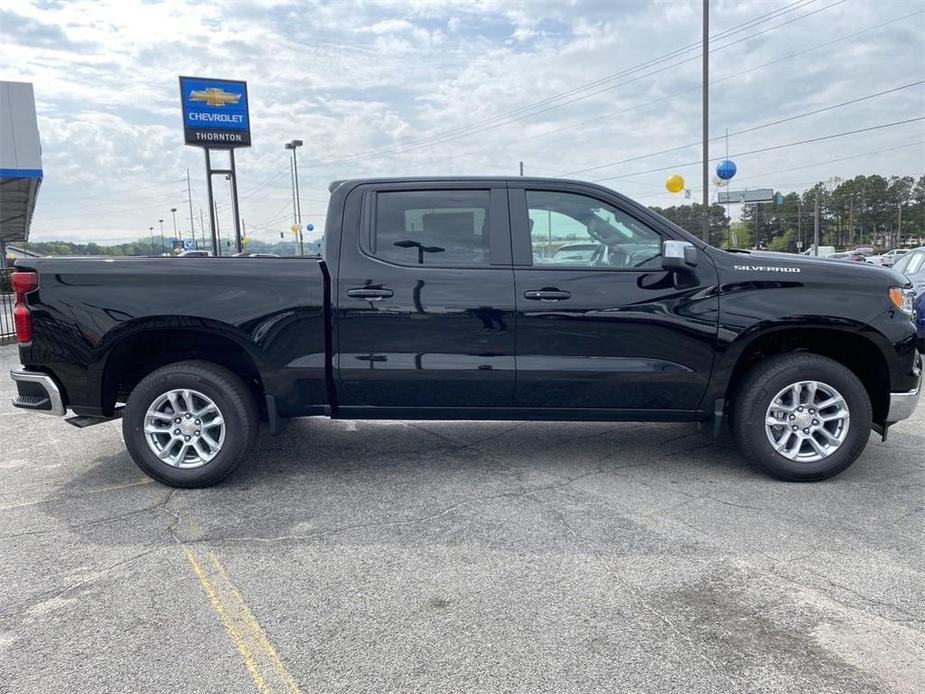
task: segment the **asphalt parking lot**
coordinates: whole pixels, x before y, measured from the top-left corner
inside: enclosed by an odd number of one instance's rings
[[[124,451],[117,422],[77,431],[57,419],[23,414],[6,405],[14,387],[5,376],[0,385],[0,692],[235,691],[370,692],[594,692],[609,691],[920,692],[925,682],[925,494],[925,409],[893,430],[886,444],[873,437],[863,457],[837,479],[810,485],[777,483],[744,466],[728,443],[710,444],[691,425],[295,421],[280,437],[262,436],[252,461],[220,488],[176,492],[145,479]],[[18,364],[15,347],[0,347],[0,373]]]

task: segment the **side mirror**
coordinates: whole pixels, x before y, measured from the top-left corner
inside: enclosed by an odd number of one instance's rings
[[[662,263],[662,267],[666,270],[685,270],[696,266],[698,261],[698,254],[697,249],[692,243],[685,241],[671,240],[667,240],[663,242]]]

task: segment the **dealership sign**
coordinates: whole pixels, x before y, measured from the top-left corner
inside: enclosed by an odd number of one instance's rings
[[[251,145],[247,87],[246,82],[181,76],[179,79],[185,139],[185,144],[213,148],[226,148],[247,147]]]

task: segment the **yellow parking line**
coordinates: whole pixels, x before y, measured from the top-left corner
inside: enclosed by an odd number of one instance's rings
[[[213,608],[218,615],[222,624],[252,677],[258,692],[271,692],[255,661],[245,638],[228,614],[223,603],[208,577],[191,551],[188,547],[184,546],[182,548],[201,586],[208,596]]]
[[[240,609],[248,623],[252,633],[273,662],[278,675],[285,683],[292,694],[299,694],[299,688],[294,678],[285,666],[277,651],[267,637],[263,629],[228,576],[227,572],[214,553],[210,551],[209,556],[213,564],[227,583],[235,600],[239,603]]]
[[[253,679],[258,692],[287,692],[299,694],[298,684],[283,662],[277,651],[236,587],[231,580],[226,570],[214,553],[210,551],[208,557],[214,570],[208,574],[203,567],[205,562],[197,558],[193,550],[185,545],[181,546],[201,586],[209,598],[211,604]]]

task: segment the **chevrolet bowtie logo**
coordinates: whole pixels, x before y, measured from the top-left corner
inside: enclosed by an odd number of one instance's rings
[[[190,94],[190,101],[196,101],[203,102],[210,106],[224,106],[227,104],[237,104],[243,94],[227,92],[220,88],[212,87],[202,90],[193,90]]]

